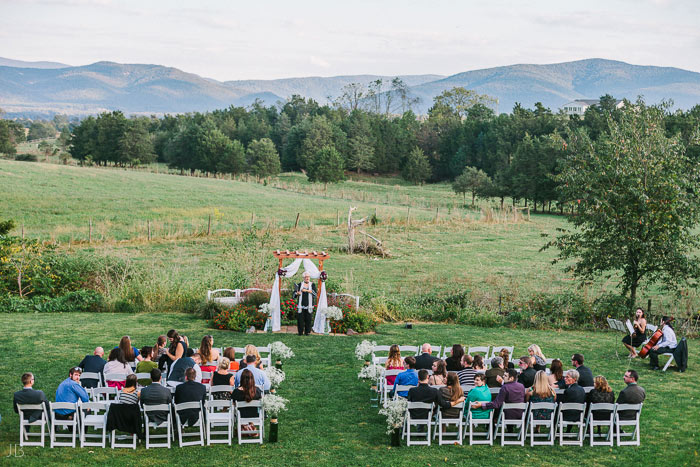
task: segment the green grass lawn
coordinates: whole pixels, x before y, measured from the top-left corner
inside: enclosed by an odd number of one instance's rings
[[[698,383],[700,357],[696,339],[690,342],[689,370],[682,374],[672,371],[665,373],[649,371],[647,361],[633,360],[630,366],[640,372],[640,383],[648,393],[643,411],[641,447],[586,447],[444,446],[390,448],[383,418],[369,404],[369,385],[356,378],[362,364],[354,356],[354,347],[365,337],[273,335],[260,334],[250,335],[208,329],[204,320],[181,314],[152,313],[135,315],[106,314],[0,315],[0,324],[4,331],[0,346],[3,358],[0,364],[0,411],[3,419],[0,428],[0,459],[8,455],[11,445],[18,442],[18,419],[11,409],[12,392],[21,388],[20,377],[25,370],[35,372],[37,389],[43,389],[52,400],[57,386],[66,377],[68,369],[99,344],[107,348],[117,344],[122,335],[129,334],[136,346],[151,345],[158,335],[173,327],[197,341],[205,334],[214,334],[215,345],[265,344],[280,339],[293,349],[297,356],[283,365],[287,378],[278,393],[290,400],[289,410],[280,417],[280,443],[260,446],[214,446],[146,450],[141,444],[137,451],[94,448],[24,448],[24,457],[15,461],[34,465],[53,463],[125,465],[183,464],[287,465],[434,465],[653,465],[698,465],[700,394]],[[622,375],[629,365],[617,333],[597,332],[566,332],[476,328],[451,325],[416,325],[412,331],[396,325],[382,325],[372,339],[382,344],[419,344],[427,340],[436,344],[515,345],[515,355],[522,354],[530,343],[539,343],[547,357],[567,359],[575,350],[583,353],[594,374],[603,374],[608,378],[616,394],[623,388]]]

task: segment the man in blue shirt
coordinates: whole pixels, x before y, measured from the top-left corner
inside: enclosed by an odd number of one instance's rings
[[[80,367],[75,367],[70,369],[68,378],[61,382],[57,389],[55,398],[56,402],[63,402],[74,403],[80,400],[84,402],[89,402],[89,397],[85,389],[81,386],[80,381],[82,371]],[[75,410],[65,409],[58,409],[55,416],[59,419],[73,419]]]
[[[415,368],[416,366],[416,360],[414,356],[409,356],[404,359],[404,366],[406,369],[405,371],[398,374],[394,382],[394,388],[400,385],[418,386],[418,374]],[[406,398],[408,395],[408,391],[398,391],[398,396]],[[396,392],[392,390],[392,398],[394,392]]]
[[[245,360],[246,366],[242,367],[236,372],[235,379],[235,387],[239,387],[242,372],[246,369],[252,372],[254,377],[256,386],[259,386],[263,388],[263,391],[267,392],[270,390],[271,384],[269,379],[266,373],[255,366],[256,361],[256,357],[253,355],[248,355]]]

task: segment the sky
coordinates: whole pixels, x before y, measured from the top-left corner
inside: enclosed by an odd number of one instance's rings
[[[641,65],[671,66],[700,72],[700,1],[650,0],[523,1],[391,0],[316,1],[166,0],[0,0],[0,57],[28,61],[55,61],[72,65],[85,65],[103,60],[124,63],[143,63],[164,65],[222,81],[228,80],[369,74],[392,76],[411,74],[434,74],[449,75],[470,70],[523,63],[555,63],[590,58],[606,58]]]

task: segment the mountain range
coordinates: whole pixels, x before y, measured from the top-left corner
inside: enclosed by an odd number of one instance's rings
[[[273,105],[295,94],[314,99],[323,104],[342,93],[343,86],[352,83],[367,84],[381,78],[388,84],[394,76],[360,75],[259,80],[218,81],[174,68],[157,65],[99,62],[84,66],[71,66],[54,62],[26,62],[0,58],[0,106],[9,117],[37,117],[60,113],[72,115],[83,115],[118,109],[128,114],[157,114],[212,110],[231,106],[248,106],[258,98],[268,105]],[[633,65],[618,61],[599,59],[586,60],[544,65],[521,64],[469,71],[445,77],[433,74],[400,76],[412,94],[421,99],[414,109],[419,114],[426,113],[435,97],[445,90],[460,86],[498,98],[498,112],[509,112],[517,101],[528,108],[539,102],[555,110],[573,99],[596,98],[608,93],[617,98],[633,99],[642,94],[649,104],[672,98],[676,108],[689,109],[700,102],[700,73],[677,68]]]

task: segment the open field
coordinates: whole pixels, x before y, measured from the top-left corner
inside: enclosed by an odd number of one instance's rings
[[[559,447],[442,446],[390,448],[383,417],[370,407],[368,384],[356,378],[362,364],[354,358],[354,347],[364,337],[273,335],[260,334],[250,335],[208,329],[202,319],[180,314],[154,313],[133,315],[101,314],[98,320],[86,320],[83,314],[0,316],[4,337],[0,342],[0,351],[3,355],[0,374],[0,411],[3,419],[0,428],[0,459],[8,455],[10,446],[18,441],[18,419],[11,409],[12,392],[20,388],[19,378],[24,371],[34,371],[37,385],[52,401],[57,386],[66,376],[68,369],[98,345],[108,347],[116,344],[122,335],[129,334],[137,346],[152,344],[158,335],[174,327],[198,342],[203,334],[213,334],[216,345],[255,343],[259,345],[282,339],[297,355],[283,366],[288,378],[278,392],[291,401],[280,419],[280,443],[257,446],[215,446],[146,450],[141,444],[137,451],[94,448],[24,448],[23,464],[72,463],[130,464],[138,460],[139,465],[200,463],[205,457],[208,464],[263,465],[370,465],[374,466],[421,465],[563,465],[648,465],[661,457],[665,465],[698,465],[698,429],[700,389],[696,383],[699,376],[700,357],[696,339],[690,343],[689,371],[682,374],[675,371],[664,373],[649,371],[646,361],[633,360],[630,366],[640,372],[640,383],[648,392],[642,415],[642,447]],[[531,343],[539,343],[547,357],[568,358],[573,351],[582,351],[594,373],[606,375],[616,394],[623,388],[622,376],[628,364],[621,346],[618,333],[596,332],[523,331],[507,329],[487,329],[450,325],[418,325],[411,331],[396,325],[382,325],[372,339],[381,344],[418,344],[428,340],[436,344],[515,345],[517,356]]]

